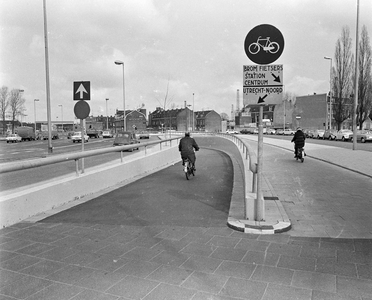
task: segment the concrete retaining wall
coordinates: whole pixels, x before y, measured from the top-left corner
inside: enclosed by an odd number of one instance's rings
[[[142,151],[125,157],[122,163],[120,162],[111,163],[88,169],[78,177],[74,174],[58,178],[32,186],[7,192],[6,195],[1,195],[0,206],[0,228],[14,224],[35,215],[67,203],[121,184],[125,186],[125,182],[137,177],[145,176],[180,161],[180,155],[176,146],[171,147],[163,145],[161,150],[152,150]]]

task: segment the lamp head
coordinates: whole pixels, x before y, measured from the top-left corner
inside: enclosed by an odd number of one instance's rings
[[[114,63],[117,65],[124,65],[124,62],[120,61],[121,60],[116,60]]]

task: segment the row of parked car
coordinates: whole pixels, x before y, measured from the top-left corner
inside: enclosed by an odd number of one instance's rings
[[[333,129],[331,130],[327,129],[327,130],[322,129],[314,130],[305,129],[304,132],[307,138],[321,139],[334,140],[349,141],[353,141],[353,131],[346,129],[342,129],[338,131]],[[270,135],[294,135],[295,131],[290,129],[283,129],[263,128],[263,133]],[[370,141],[372,141],[372,130],[357,130],[357,141],[361,141],[363,143]],[[239,134],[237,133],[246,134],[258,134],[258,128],[244,128],[239,132],[235,130],[227,130],[226,133],[233,134]]]
[[[295,131],[294,131],[290,129],[279,129],[267,128],[263,128],[263,132],[264,134],[273,135],[294,135]],[[241,134],[258,134],[258,128],[253,128],[255,127],[251,128],[245,128],[240,131]],[[239,132],[235,130],[229,130],[225,133],[234,134],[238,134]]]
[[[338,131],[336,130],[329,129],[325,130],[320,129],[318,130],[304,130],[304,132],[308,138],[324,139],[333,140],[349,141],[353,141],[353,131],[352,131],[348,129],[342,129]],[[372,141],[372,131],[366,130],[357,130],[357,141],[361,141],[363,143],[370,141]]]

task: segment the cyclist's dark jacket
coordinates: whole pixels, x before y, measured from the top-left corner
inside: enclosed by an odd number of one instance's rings
[[[306,139],[305,135],[301,130],[297,130],[292,139],[292,142],[294,142],[296,148],[300,148],[304,147],[305,143],[305,139]]]
[[[181,152],[181,156],[182,158],[186,158],[190,155],[194,154],[194,148],[197,152],[199,149],[199,147],[193,138],[186,136],[180,140],[179,147],[179,151]]]

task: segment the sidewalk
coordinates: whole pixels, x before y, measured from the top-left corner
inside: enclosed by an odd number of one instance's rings
[[[263,176],[263,193],[265,205],[265,217],[264,221],[249,221],[244,219],[244,206],[241,200],[243,196],[237,189],[236,192],[238,195],[232,197],[230,211],[228,221],[228,226],[236,230],[247,233],[266,234],[271,234],[284,232],[291,229],[291,222],[280,200],[272,192],[269,181]],[[371,165],[372,157],[372,152],[339,148],[330,146],[307,143],[305,148],[308,158],[312,158],[335,165],[368,177],[372,178],[372,169]],[[269,145],[281,148],[293,152],[293,144],[286,140],[263,137],[264,145]],[[240,137],[257,143],[258,135],[245,135]],[[257,151],[257,147],[253,147],[252,150]],[[236,165],[234,169],[239,169]]]

